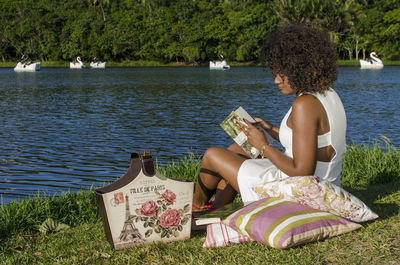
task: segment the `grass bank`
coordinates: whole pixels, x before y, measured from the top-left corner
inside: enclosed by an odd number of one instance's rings
[[[121,67],[153,67],[174,66],[186,66],[183,64],[176,64],[172,63],[170,64],[166,64],[156,61],[144,61],[140,60],[138,61],[133,61],[113,62],[111,61],[107,62],[106,67],[116,67],[114,68]],[[41,64],[41,68],[69,68],[69,61],[42,61]],[[16,66],[17,62],[0,62],[0,68],[13,68]],[[88,68],[90,63],[91,62],[88,62],[84,61],[84,63]],[[36,62],[36,60],[33,61]]]
[[[192,238],[188,240],[164,244],[156,243],[114,251],[106,240],[101,220],[95,204],[93,191],[83,191],[76,193],[68,193],[58,197],[36,197],[0,206],[0,264],[399,264],[400,250],[400,161],[400,152],[387,142],[375,142],[367,145],[350,145],[344,159],[342,179],[343,187],[358,197],[379,214],[380,218],[372,222],[362,223],[363,227],[359,230],[324,241],[286,250],[273,249],[255,242],[214,249],[202,249],[205,232],[192,233]],[[170,177],[178,176],[194,180],[200,165],[199,157],[189,154],[186,158],[157,169],[163,174]],[[48,216],[71,226],[71,228],[57,233],[43,234],[38,233],[38,227]]]
[[[338,60],[338,65],[341,66],[353,66],[360,67],[360,63],[359,60]],[[386,66],[398,66],[400,65],[400,61],[395,61],[383,60],[383,64]]]
[[[147,61],[141,60],[133,61],[125,60],[127,61],[118,62],[108,61],[106,65],[107,68],[135,67],[208,67],[208,63],[198,64],[188,64],[184,62],[177,62],[165,63],[157,61]],[[41,61],[41,68],[69,68],[69,61]],[[258,63],[250,61],[252,62],[230,62],[230,67],[249,66],[260,66]],[[0,68],[14,68],[17,62],[0,62]],[[84,61],[84,64],[88,67],[90,62]]]
[[[106,66],[111,68],[126,67],[202,67],[208,67],[208,63],[200,64],[187,64],[183,62],[178,62],[164,63],[157,61],[145,61],[141,60],[135,61],[131,61],[127,60],[127,61],[118,62],[108,61]],[[67,61],[41,61],[41,68],[69,68],[69,62]],[[260,64],[251,60],[250,62],[229,62],[231,67],[260,66]],[[338,66],[352,66],[359,67],[360,65],[358,60],[338,60]],[[0,62],[0,68],[14,68],[17,62]],[[400,66],[400,61],[384,61],[384,66]],[[90,62],[84,62],[87,67]]]

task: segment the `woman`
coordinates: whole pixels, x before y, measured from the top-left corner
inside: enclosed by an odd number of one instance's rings
[[[342,102],[332,87],[337,78],[336,47],[330,40],[328,33],[316,29],[307,25],[291,25],[282,30],[276,30],[268,35],[262,49],[260,58],[264,64],[268,63],[270,69],[275,78],[274,83],[280,88],[282,95],[297,95],[291,107],[283,119],[279,128],[257,117],[256,122],[261,126],[285,147],[284,153],[270,144],[264,134],[248,121],[241,125],[251,144],[260,151],[261,159],[250,159],[238,145],[234,144],[227,149],[212,147],[205,152],[196,186],[193,202],[193,211],[200,211],[210,207],[208,202],[216,189],[215,198],[212,207],[217,208],[232,201],[239,191],[244,202],[254,201],[259,199],[258,195],[253,191],[252,187],[292,176],[301,176],[316,175],[322,179],[340,185],[340,176],[342,164],[342,158],[346,148],[345,142],[346,122],[346,117]]]

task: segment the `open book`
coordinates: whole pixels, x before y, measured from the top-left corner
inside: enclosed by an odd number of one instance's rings
[[[225,131],[237,144],[241,146],[248,155],[252,158],[256,158],[260,155],[259,151],[248,142],[247,137],[244,133],[240,128],[241,126],[236,123],[238,121],[244,123],[243,119],[245,119],[252,123],[256,122],[241,106],[239,108],[231,112],[220,125]],[[271,135],[264,130],[260,125],[258,128],[263,131],[267,138],[268,142],[272,143],[273,139]]]
[[[244,203],[240,201],[241,202],[233,202],[229,204],[223,206],[215,210],[211,210],[211,211],[195,218],[195,222],[197,226],[203,225],[220,222],[231,214],[240,209],[244,207],[245,205]]]

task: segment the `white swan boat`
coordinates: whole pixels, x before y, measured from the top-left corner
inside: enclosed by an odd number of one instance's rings
[[[31,63],[29,59],[28,55],[24,55],[23,54],[22,59],[14,68],[14,71],[19,72],[32,72],[39,71],[40,69],[40,62]]]
[[[90,68],[97,69],[104,69],[106,64],[106,62],[96,61],[90,63]]]
[[[84,64],[81,60],[79,56],[75,59],[77,60],[73,62],[70,62],[70,69],[81,69],[87,67]]]
[[[225,60],[221,60],[223,61],[210,61],[209,63],[209,67],[210,69],[221,70],[230,69],[230,67]]]
[[[370,55],[371,60],[363,60],[361,59],[359,60],[360,62],[361,69],[382,69],[384,66],[383,62],[378,58],[376,52],[372,52]]]
[[[230,67],[224,59],[224,57],[221,53],[219,56],[220,61],[213,60],[215,61],[210,61],[209,64],[210,69],[211,69],[221,70],[230,69]]]

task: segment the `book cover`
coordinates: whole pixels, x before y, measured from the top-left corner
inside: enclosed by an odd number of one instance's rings
[[[225,132],[239,145],[240,145],[247,154],[252,158],[257,158],[260,154],[258,150],[249,143],[247,137],[244,133],[240,128],[241,126],[236,122],[246,123],[242,120],[245,119],[252,123],[257,122],[240,106],[239,108],[231,112],[220,125]],[[274,140],[262,127],[258,127],[263,131],[267,138],[270,143]]]
[[[216,223],[221,221],[228,216],[234,212],[240,209],[246,205],[244,203],[240,201],[241,202],[233,202],[229,204],[223,206],[215,210],[211,210],[211,211],[203,215],[197,217],[195,220],[196,225],[204,225],[212,223]]]

